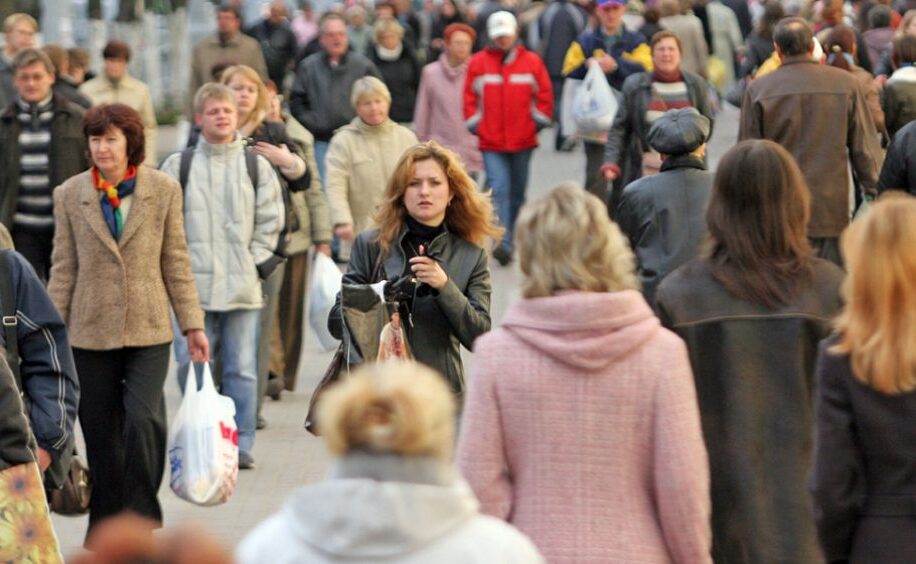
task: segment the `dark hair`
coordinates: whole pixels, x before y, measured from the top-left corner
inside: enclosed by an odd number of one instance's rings
[[[48,57],[51,61],[54,67],[56,76],[59,76],[62,68],[68,66],[69,61],[66,49],[57,44],[46,44],[41,49]]]
[[[231,66],[235,66],[234,63],[226,61],[219,61],[213,65],[210,69],[210,77],[213,82],[220,82],[223,72]]]
[[[122,132],[127,141],[127,156],[129,165],[138,166],[145,160],[145,142],[144,131],[141,116],[136,110],[124,104],[116,103],[94,106],[86,111],[83,120],[83,132],[86,137],[102,135],[111,129],[116,128]]]
[[[128,44],[122,41],[116,40],[111,40],[105,46],[102,53],[104,59],[121,59],[126,61],[130,60],[131,53]]]
[[[235,16],[237,20],[242,21],[242,16],[240,10],[235,6],[231,4],[227,3],[221,3],[217,9],[217,13],[230,12]]]
[[[718,166],[706,215],[710,238],[706,252],[712,275],[726,290],[738,298],[769,307],[786,304],[795,296],[802,285],[810,280],[813,254],[806,233],[810,210],[810,197],[804,177],[794,159],[783,147],[769,140],[747,140],[739,143],[726,152]]]
[[[843,55],[848,54],[854,57],[853,53],[856,43],[856,37],[854,32],[850,28],[841,25],[833,27],[825,43],[824,48],[828,56],[827,60],[828,64],[846,71],[851,72],[852,67]]]
[[[867,13],[867,19],[869,27],[873,29],[888,27],[891,25],[892,14],[892,10],[888,5],[878,4],[872,6]]]
[[[764,7],[764,12],[758,23],[756,31],[758,36],[765,40],[772,41],[774,30],[779,21],[785,17],[785,10],[780,1],[776,0],[770,0]]]
[[[813,46],[813,33],[811,28],[803,18],[797,17],[788,17],[780,20],[777,24],[774,33],[774,42],[781,51],[783,55],[788,56],[803,55],[809,53]]]
[[[894,39],[892,43],[892,52],[891,57],[894,68],[899,68],[906,64],[916,62],[916,36],[904,35]]]
[[[645,23],[650,24],[658,24],[660,17],[660,12],[657,6],[647,6],[644,10],[643,15]]]
[[[665,39],[668,38],[674,39],[678,47],[679,52],[683,53],[683,48],[682,43],[679,37],[673,32],[669,30],[664,30],[654,33],[650,41],[650,47],[653,52],[656,44]]]

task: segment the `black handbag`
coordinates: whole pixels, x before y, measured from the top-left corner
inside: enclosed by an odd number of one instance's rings
[[[343,372],[362,363],[362,359],[369,358],[375,358],[375,356],[363,356],[363,351],[358,351],[349,332],[346,316],[341,305],[341,320],[344,330],[343,338],[325,372],[312,394],[304,424],[305,429],[310,433],[316,436],[320,435],[317,423],[317,406],[324,392],[339,381]],[[382,258],[381,252],[377,258],[370,277],[370,283],[377,281],[382,273]],[[342,287],[341,294],[346,290]]]

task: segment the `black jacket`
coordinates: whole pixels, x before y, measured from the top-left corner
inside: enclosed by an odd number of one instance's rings
[[[61,76],[57,76],[51,89],[56,93],[61,95],[71,102],[85,109],[89,109],[92,105],[91,100],[84,95],[78,90],[78,86],[68,78]]]
[[[49,154],[50,170],[50,185],[52,189],[60,185],[67,179],[89,168],[87,160],[87,142],[82,130],[83,110],[57,94],[53,94],[54,114],[51,129],[51,142]],[[13,217],[16,210],[19,191],[21,154],[19,142],[20,126],[17,116],[17,110],[14,102],[7,107],[0,118],[0,188],[0,223],[12,230]]]
[[[686,341],[695,379],[702,426],[710,464],[712,513],[713,561],[725,563],[822,563],[811,503],[805,481],[812,462],[814,421],[814,372],[818,343],[831,332],[832,320],[840,308],[839,286],[844,273],[834,264],[816,258],[811,282],[791,304],[772,309],[735,298],[712,277],[706,259],[699,259],[682,266],[662,281],[657,293],[657,309],[662,323]]]
[[[634,181],[625,188],[614,218],[628,239],[636,255],[643,293],[648,303],[653,304],[657,285],[669,273],[683,264],[697,257],[700,245],[706,237],[705,213],[712,187],[714,175],[707,171],[702,159],[691,155],[680,155],[664,160],[659,174]]]
[[[442,289],[414,297],[409,322],[403,323],[407,330],[407,338],[416,360],[433,368],[445,376],[456,394],[462,393],[465,387],[460,345],[470,350],[476,338],[489,330],[491,325],[490,310],[491,287],[487,251],[446,231],[438,236],[430,243],[429,254],[441,258],[441,265],[450,279]],[[367,284],[380,252],[375,229],[359,234],[354,243],[347,273],[343,277],[343,284]],[[403,227],[397,241],[383,260],[385,280],[397,280],[408,272],[408,263],[402,246],[406,231]],[[329,316],[328,327],[334,338],[342,339],[340,294]]]
[[[819,535],[828,562],[839,561],[865,564],[871,562],[916,562],[916,391],[893,396],[883,394],[856,380],[852,373],[848,355],[833,355],[827,351],[839,338],[835,335],[822,342],[817,367],[817,427],[815,459],[811,482]]]
[[[385,83],[391,93],[391,105],[389,115],[392,120],[399,123],[407,123],[412,121],[421,72],[421,66],[414,50],[408,43],[402,41],[402,50],[399,58],[392,61],[384,60],[379,56],[377,47],[373,45],[369,47],[369,58],[380,72]]]
[[[4,355],[0,355],[0,471],[22,464],[36,461],[34,451],[34,444],[20,394],[11,371],[5,359]]]
[[[650,125],[646,121],[647,108],[652,96],[652,73],[644,72],[628,76],[622,87],[622,97],[618,98],[619,106],[613,123],[609,131],[604,160],[604,164],[615,164],[620,167],[621,173],[614,185],[625,186],[641,176],[642,153],[650,150],[646,138]],[[691,105],[710,120],[711,126],[714,120],[707,93],[707,87],[704,79],[683,69],[681,73],[686,84]]]
[[[282,91],[284,78],[297,53],[298,47],[297,40],[288,23],[284,22],[275,24],[265,19],[250,28],[246,33],[258,41],[265,59],[269,77],[276,85],[278,90]]]
[[[911,194],[916,195],[916,120],[898,130],[887,150],[886,156],[878,180],[878,191],[881,192],[892,189],[907,191]]]

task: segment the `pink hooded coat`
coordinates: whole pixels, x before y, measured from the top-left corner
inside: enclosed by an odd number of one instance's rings
[[[461,158],[468,172],[477,174],[483,170],[482,156],[479,150],[477,137],[469,132],[463,114],[463,97],[464,81],[468,66],[467,62],[457,67],[449,66],[446,55],[442,54],[437,62],[426,65],[423,69],[414,114],[414,128],[418,138],[422,141],[434,140],[457,153]]]
[[[564,292],[551,297],[522,300],[509,308],[501,327],[477,340],[457,453],[458,465],[480,501],[482,512],[507,520],[531,538],[550,562],[623,562],[703,564],[711,561],[709,473],[689,359],[683,341],[663,328],[637,290],[609,293]]]

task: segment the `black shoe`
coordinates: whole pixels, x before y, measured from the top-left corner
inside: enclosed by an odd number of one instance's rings
[[[492,254],[493,258],[502,266],[507,266],[512,260],[512,253],[503,246],[501,245],[493,249]]]
[[[261,430],[266,429],[268,425],[266,419],[262,416],[258,415],[256,425],[256,430]]]
[[[238,466],[240,470],[249,469],[255,469],[255,462],[251,454],[243,451],[239,451]]]
[[[284,377],[270,373],[268,377],[269,378],[265,395],[278,402],[281,398],[281,394],[284,388]]]

